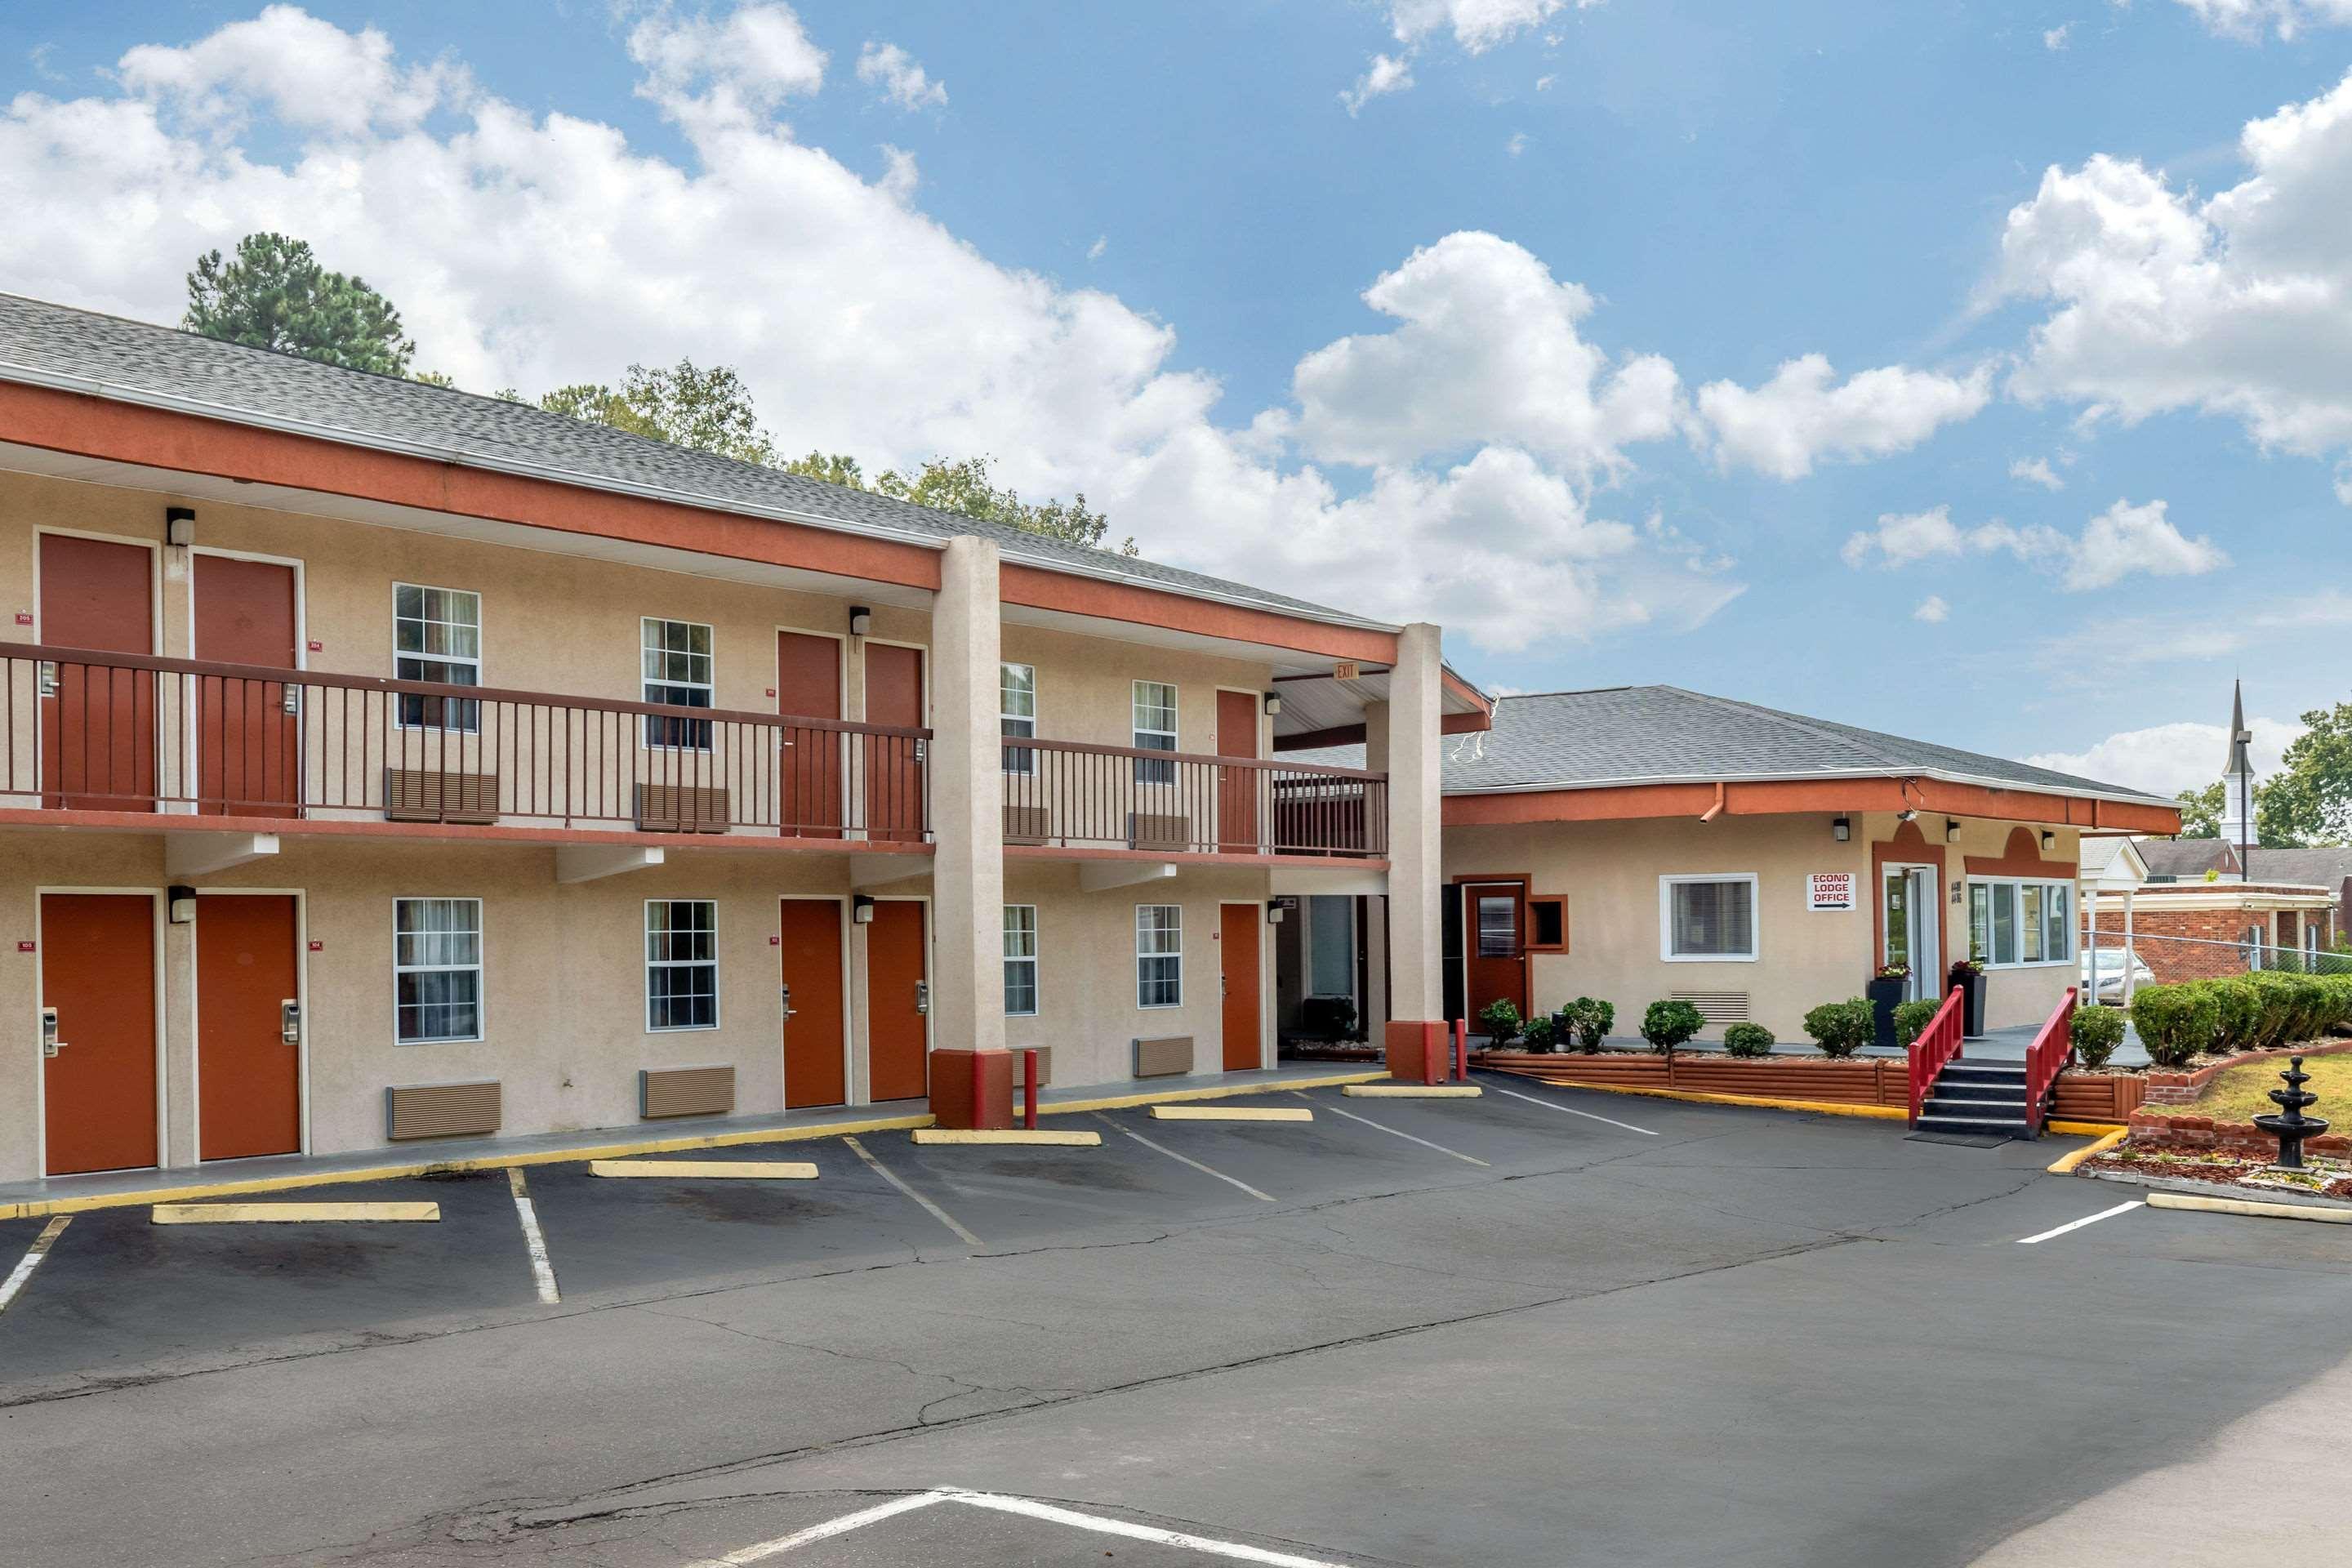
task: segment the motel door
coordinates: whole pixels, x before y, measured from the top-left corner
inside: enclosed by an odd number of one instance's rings
[[[784,1102],[787,1109],[840,1105],[846,1100],[841,906],[836,899],[783,899],[781,903],[781,979],[783,1005]]]
[[[1221,903],[1219,910],[1219,946],[1223,987],[1222,1006],[1223,1068],[1228,1071],[1257,1069],[1263,1066],[1260,932],[1265,918],[1263,904],[1254,903]]]
[[[1905,986],[1905,1000],[1936,999],[1942,992],[1937,919],[1940,876],[1935,866],[1883,866],[1881,881],[1883,946],[1882,964],[1907,966],[1910,972]]]
[[[155,806],[158,714],[156,677],[149,670],[116,668],[60,660],[43,668],[39,702],[40,778],[44,805],[52,808],[151,812]],[[49,647],[145,656],[154,653],[153,552],[144,546],[46,533],[39,535],[39,637]]]
[[[925,743],[916,739],[868,737],[865,763],[866,818],[869,840],[898,842],[920,842],[925,818]],[[922,649],[870,642],[866,645],[866,711],[868,723],[896,727],[921,727],[925,722]]]
[[[1220,767],[1219,771],[1218,811],[1220,847],[1226,853],[1254,854],[1259,852],[1259,790],[1263,771],[1255,768]],[[1255,693],[1220,689],[1216,695],[1217,729],[1214,750],[1219,756],[1255,759],[1258,755],[1258,717],[1260,700]]]
[[[876,1102],[922,1098],[928,1092],[928,998],[926,906],[919,900],[880,900],[873,907],[873,918],[866,930],[869,1099]]]
[[[1518,882],[1463,884],[1465,985],[1465,1014],[1475,1029],[1481,1011],[1493,1001],[1509,999],[1524,1016],[1529,1008],[1523,922],[1523,887]]]
[[[843,826],[844,751],[839,731],[787,728],[782,735],[782,750],[778,767],[780,784],[779,823],[782,837],[840,838]],[[794,632],[778,633],[776,700],[781,716],[839,721],[842,712],[842,645],[835,638]],[[834,1100],[805,1103],[839,1103],[838,1093]]]
[[[218,895],[199,897],[195,929],[199,1156],[205,1161],[299,1152],[300,1148],[301,1008],[298,983],[296,900],[291,895]]]
[[[43,894],[39,900],[40,1017],[47,1175],[153,1166],[159,1163],[154,899],[150,894]]]
[[[295,815],[301,796],[300,688],[287,681],[208,675],[197,677],[199,812],[276,816]],[[296,667],[296,574],[289,565],[197,552],[194,558],[194,656],[199,661],[257,666],[290,670]]]

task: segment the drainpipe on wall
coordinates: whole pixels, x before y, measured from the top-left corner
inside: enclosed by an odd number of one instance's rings
[[[1697,819],[1703,824],[1711,823],[1726,810],[1726,784],[1719,781],[1715,786],[1715,798],[1713,803]]]

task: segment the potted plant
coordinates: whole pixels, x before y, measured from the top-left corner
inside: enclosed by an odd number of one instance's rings
[[[1874,1028],[1874,1045],[1891,1049],[1896,1043],[1894,1010],[1904,999],[1910,972],[1906,964],[1892,964],[1880,967],[1864,988],[1873,1013]]]
[[[1951,966],[1948,977],[1949,986],[1963,993],[1963,1035],[1971,1037],[1982,1037],[1984,1031],[1986,978],[1980,957],[1972,955],[1956,960]]]

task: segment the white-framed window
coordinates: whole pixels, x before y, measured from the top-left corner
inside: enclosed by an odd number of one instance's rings
[[[1036,733],[1036,674],[1034,665],[1005,662],[1000,664],[1001,734],[1007,738],[1034,738]],[[1003,773],[1029,776],[1036,772],[1036,753],[1034,750],[1005,747],[1002,751]]]
[[[467,686],[480,686],[480,598],[475,592],[394,583],[394,677],[398,679]],[[401,728],[428,728],[465,733],[478,731],[479,702],[404,693],[398,700],[397,722]]]
[[[1356,986],[1356,900],[1349,895],[1309,895],[1305,900],[1307,996],[1354,998]]]
[[[1671,876],[1660,877],[1660,915],[1661,957],[1667,962],[1754,962],[1759,956],[1757,908],[1758,879],[1754,872]]]
[[[1970,879],[1966,885],[1970,957],[1989,967],[2016,967],[2063,963],[2074,959],[2073,889],[2069,882],[2009,879]]]
[[[1174,752],[1178,748],[1178,689],[1174,684],[1137,679],[1131,686],[1131,745],[1136,749]],[[1176,781],[1176,763],[1139,758],[1134,760],[1134,781],[1139,784],[1170,784]]]
[[[1007,904],[1003,908],[1003,959],[1004,1010],[1007,1016],[1032,1016],[1038,1013],[1038,972],[1039,942],[1036,907],[1028,905]]]
[[[399,1044],[416,1044],[477,1041],[482,1038],[482,905],[473,898],[402,898],[394,900],[395,1037]]]
[[[1180,905],[1137,905],[1137,945],[1138,1007],[1160,1008],[1180,1006],[1182,1000],[1182,912]]]
[[[710,626],[647,616],[640,619],[644,702],[696,708],[712,708],[714,685],[713,630]],[[708,721],[646,715],[646,742],[648,747],[706,751],[711,747],[711,723]]]
[[[719,1023],[716,901],[702,900],[650,900],[645,904],[646,1026],[649,1032],[716,1028]]]

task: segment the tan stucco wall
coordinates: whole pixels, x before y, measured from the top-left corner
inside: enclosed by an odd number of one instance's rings
[[[1260,694],[1272,690],[1270,666],[1142,643],[1083,637],[1029,626],[1006,624],[1000,634],[1003,659],[1034,666],[1037,675],[1037,734],[1042,738],[1119,746],[1132,745],[1132,681],[1169,681],[1178,685],[1179,729],[1177,750],[1183,752],[1225,754],[1215,733],[1217,690],[1221,686]],[[1255,754],[1271,755],[1271,723],[1263,714],[1261,702]]]
[[[1852,841],[1835,842],[1828,816],[1726,817],[1709,825],[1682,818],[1445,828],[1444,866],[1449,882],[1470,874],[1528,874],[1533,893],[1567,895],[1570,951],[1528,956],[1533,1006],[1547,1014],[1582,994],[1607,999],[1615,1006],[1617,1032],[1633,1036],[1648,1004],[1678,990],[1746,990],[1753,1017],[1784,1041],[1803,1042],[1802,1017],[1814,1005],[1859,994],[1878,961],[1871,844],[1891,840],[1897,825],[1892,814],[1855,816]],[[1754,873],[1759,880],[1758,959],[1753,962],[1668,962],[1660,957],[1660,878],[1664,875]],[[2077,973],[2071,959],[2062,964],[1992,971],[1988,985],[1987,1023],[1992,1028],[2042,1021]],[[1968,856],[2000,857],[2013,823],[1969,819],[1947,848],[1943,917],[1963,922],[1966,910],[1949,902]],[[1810,872],[1851,871],[1860,891],[1853,911],[1815,912],[1806,908]],[[2073,859],[2074,834],[2062,829],[2050,858]],[[1954,925],[1949,953],[1965,952],[1964,929]],[[1942,838],[1942,818],[1927,825]]]

